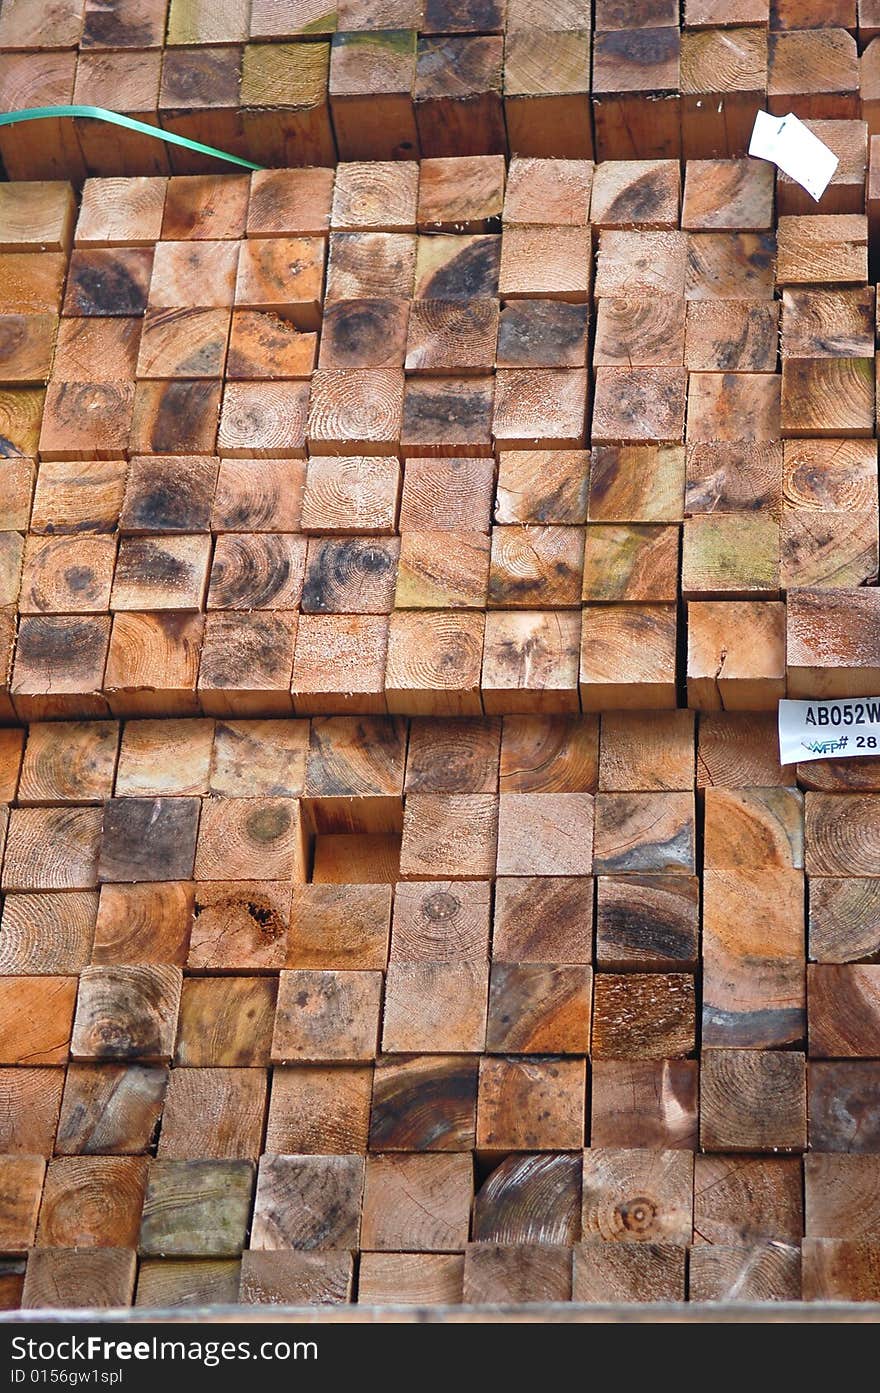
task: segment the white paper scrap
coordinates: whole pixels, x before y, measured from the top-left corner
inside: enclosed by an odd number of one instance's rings
[[[778,714],[780,761],[783,765],[822,759],[880,756],[880,696],[859,698],[805,701],[780,700]]]
[[[749,148],[749,154],[772,162],[804,188],[818,203],[839,164],[838,157],[793,114],[779,118],[759,109],[757,113]]]

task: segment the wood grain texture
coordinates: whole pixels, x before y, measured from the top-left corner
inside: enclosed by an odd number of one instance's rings
[[[471,1157],[463,1155],[369,1155],[365,1169],[361,1244],[367,1251],[461,1251],[467,1242],[473,1191],[473,1170]]]
[[[298,1065],[291,1068],[276,1067],[273,1071],[264,1150],[269,1154],[319,1155],[328,1154],[353,1154],[366,1152],[373,1070],[371,1066],[348,1066]]]
[[[493,1169],[474,1197],[473,1237],[478,1241],[500,1243],[556,1243],[569,1244],[576,1241],[580,1233],[581,1157],[568,1155],[509,1157]]]
[[[574,1245],[572,1300],[580,1302],[646,1302],[666,1300],[679,1301],[683,1299],[685,1288],[685,1246],[676,1244],[610,1244],[595,1240]]]
[[[570,1250],[560,1245],[541,1244],[529,1245],[508,1245],[476,1243],[466,1246],[463,1295],[466,1303],[495,1305],[508,1302],[567,1301],[571,1295],[571,1263]]]
[[[806,1023],[804,970],[803,873],[789,868],[726,871],[709,869],[704,874],[703,926],[703,1046],[712,1045],[753,1049],[795,1043],[803,1038]]]
[[[685,1151],[602,1148],[593,1147],[584,1152],[583,1195],[583,1232],[585,1238],[600,1238],[606,1241],[652,1243],[686,1243],[690,1241],[693,1192],[693,1157]]]
[[[250,1211],[254,1180],[254,1166],[248,1161],[176,1160],[152,1160],[150,1164],[138,1245],[140,1256],[236,1257],[243,1248]]]
[[[880,966],[873,964],[822,964],[809,964],[807,971],[807,994],[810,1055],[820,1057],[873,1056],[877,1048],[880,1004]]]
[[[162,1066],[119,1064],[72,1064],[67,1070],[54,1150],[59,1155],[112,1155],[147,1154],[153,1146],[161,1118],[169,1072]]]
[[[584,1136],[585,1064],[583,1059],[492,1057],[481,1058],[478,1093],[477,1149],[497,1152],[577,1150],[582,1144]]]
[[[250,1245],[257,1250],[292,1249],[306,1251],[349,1250],[358,1246],[364,1171],[363,1159],[356,1156],[319,1156],[271,1155],[262,1157],[259,1168]]]
[[[134,1291],[137,1254],[131,1249],[98,1248],[78,1250],[44,1248],[30,1253],[21,1304],[24,1309],[66,1308],[83,1309],[83,1302],[96,1309],[118,1308],[131,1302]]]
[[[695,1156],[694,1221],[694,1244],[719,1244],[723,1246],[741,1246],[769,1239],[781,1239],[795,1244],[804,1231],[803,1177],[800,1157],[755,1156],[706,1154]]]
[[[692,1250],[689,1268],[689,1291],[691,1300],[712,1302],[719,1301],[797,1301],[801,1294],[800,1250],[797,1246],[776,1242],[748,1248],[700,1245]]]
[[[545,966],[536,964],[494,963],[491,972],[486,1049],[493,1053],[542,1054],[585,1054],[589,1051],[592,975],[589,968],[574,966]]]
[[[492,961],[526,964],[559,962],[588,964],[592,958],[593,884],[589,877],[499,877],[495,883]]]
[[[700,1132],[702,1149],[723,1151],[802,1150],[806,1148],[806,1085],[804,1055],[793,1052],[721,1049],[704,1051],[701,1058],[701,1097]]]
[[[459,1254],[364,1253],[360,1259],[358,1288],[359,1300],[362,1304],[385,1305],[422,1305],[426,1303],[459,1304],[462,1298],[464,1256]]]
[[[694,978],[682,973],[647,974],[614,974],[605,972],[596,974],[593,1009],[592,1054],[596,1059],[646,1059],[674,1057],[691,1053],[695,1045],[695,1005]]]
[[[662,874],[599,876],[597,883],[596,938],[597,963],[603,968],[620,969],[640,968],[657,969],[687,968],[695,966],[698,954],[699,884],[696,877]]]
[[[314,1305],[330,1305],[350,1301],[352,1292],[352,1260],[350,1254],[307,1252],[259,1252],[247,1251],[242,1254],[240,1285],[236,1298],[246,1305]]]
[[[47,1170],[36,1241],[38,1247],[79,1248],[83,1247],[134,1248],[137,1242],[145,1191],[148,1163],[144,1157],[114,1157],[93,1156],[55,1158]]]
[[[591,1103],[590,1140],[592,1146],[603,1148],[682,1150],[689,1151],[695,1149],[698,1129],[698,1066],[695,1061],[678,1059],[648,1060],[617,1060],[595,1058],[591,1068]]]
[[[415,1151],[467,1152],[474,1148],[478,1070],[477,1060],[458,1055],[413,1056],[382,1057],[377,1063],[373,1088],[369,1132],[369,1149],[382,1152]]]

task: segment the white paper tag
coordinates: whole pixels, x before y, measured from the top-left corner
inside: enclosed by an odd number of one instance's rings
[[[872,756],[880,756],[880,698],[860,698],[806,701],[784,700],[779,701],[778,721],[780,761],[783,765],[816,760]]]
[[[818,203],[839,164],[838,157],[793,114],[778,118],[760,109],[757,113],[749,148],[749,154],[772,162],[804,188]]]

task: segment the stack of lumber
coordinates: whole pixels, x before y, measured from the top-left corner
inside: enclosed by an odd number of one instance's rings
[[[828,767],[780,768],[769,715],[673,712],[449,721],[384,717],[41,723],[2,732],[0,769],[5,828],[0,936],[0,1294],[5,1307],[344,1302],[433,1303],[880,1298],[880,966],[880,775],[866,771],[853,791]]]
[[[108,108],[265,165],[310,164],[477,154],[508,154],[607,159],[737,156],[745,153],[756,109],[822,119],[862,119],[880,131],[880,14],[876,0],[683,0],[634,0],[414,0],[341,0],[337,9],[309,0],[228,0],[222,5],[182,0],[57,0],[48,19],[43,0],[4,0],[0,12],[0,110],[74,103]],[[0,133],[0,154],[10,178],[82,178],[86,175],[193,173],[214,169],[211,159],[140,134],[81,119]]]
[[[772,710],[780,696],[875,694],[880,686],[874,284],[869,280],[868,227],[880,214],[880,137],[869,175],[866,123],[852,118],[811,123],[843,156],[827,197],[836,212],[805,211],[803,190],[759,160],[687,160],[589,162],[479,156],[230,174],[87,180],[79,209],[64,182],[0,183],[0,582],[1,716],[20,721],[118,716],[384,714],[459,716],[669,708]]]
[[[0,0],[0,110],[73,101],[117,109],[272,168],[225,173],[197,154],[87,119],[0,128],[0,587],[0,1307],[360,1304],[880,1299],[880,765],[869,759],[779,766],[775,711],[780,697],[880,695],[880,532],[876,359],[880,224],[880,0],[342,0],[337,11],[298,0],[52,0]],[[822,202],[745,150],[756,110],[797,113],[840,159]]]

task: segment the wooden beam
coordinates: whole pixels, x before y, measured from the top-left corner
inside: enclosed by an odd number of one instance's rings
[[[681,522],[684,507],[685,453],[681,445],[663,446],[649,444],[629,446],[600,446],[591,451],[588,515],[589,522]]]
[[[481,695],[484,712],[497,714],[522,713],[527,710],[544,714],[577,711],[578,657],[581,634],[580,616],[573,612],[553,611],[489,611],[486,618],[481,680]]]
[[[504,117],[511,151],[523,156],[558,157],[569,159],[591,159],[594,152],[590,102],[591,34],[586,25],[582,32],[539,30],[507,32],[504,53]]]
[[[710,1302],[751,1301],[799,1301],[801,1293],[800,1249],[794,1245],[787,1245],[777,1242],[749,1247],[726,1247],[718,1245],[701,1245],[692,1249],[689,1266],[689,1294],[691,1300]]]
[[[367,1148],[373,1078],[373,1065],[297,1065],[291,1068],[275,1067],[273,1071],[264,1150],[267,1154],[324,1155],[351,1155],[364,1153]]]
[[[398,609],[481,609],[486,605],[489,582],[490,550],[489,540],[483,533],[429,532],[407,532],[402,535],[394,602]]]
[[[417,1152],[433,1151],[469,1153],[475,1146],[478,1064],[477,1058],[459,1055],[386,1056],[378,1061],[374,1078],[369,1133],[370,1151]]]
[[[592,1069],[590,1140],[592,1146],[601,1148],[691,1150],[696,1146],[698,1126],[698,1066],[696,1061],[680,1059],[642,1060],[594,1059]]]
[[[427,158],[462,155],[504,153],[506,144],[502,99],[503,75],[503,41],[500,35],[486,34],[453,35],[448,37],[427,34],[418,39],[416,72],[413,94],[419,142],[422,155]]]
[[[184,967],[189,949],[191,924],[194,908],[193,890],[188,883],[171,881],[148,884],[106,884],[102,886],[95,925],[91,962],[95,964],[165,962]]]
[[[747,152],[756,111],[766,102],[768,58],[768,42],[765,5],[765,25],[743,26],[735,22],[729,27],[719,27],[729,24],[734,11],[722,6],[715,17],[716,28],[710,21],[700,28],[685,27],[681,37],[681,106],[682,152],[686,160],[744,156]],[[737,18],[746,21],[758,18],[746,8]]]
[[[509,163],[502,216],[505,227],[519,224],[534,225],[539,218],[555,225],[585,226],[591,221],[590,205],[595,168],[591,159],[538,158],[514,154]]]
[[[852,1240],[832,1238],[808,1238],[804,1239],[802,1253],[803,1297],[804,1301],[876,1301],[880,1290],[880,1245],[869,1239]]]
[[[705,871],[703,893],[703,1044],[754,1049],[797,1043],[804,1037],[806,1021],[804,972],[803,873],[792,868],[721,870],[710,868]]]
[[[278,1001],[272,1045],[273,1062],[356,1062],[373,1059],[376,1051],[382,979],[379,972],[315,971],[299,969],[280,973]],[[300,1000],[304,996],[308,1009],[304,1011]]]
[[[661,872],[688,875],[695,873],[695,812],[692,792],[597,793],[595,806],[594,870],[600,875]]]
[[[801,1157],[709,1153],[695,1156],[694,1221],[694,1244],[738,1247],[766,1240],[776,1240],[796,1244],[804,1230],[803,1179]]]
[[[557,1155],[515,1156],[507,1158],[492,1170],[475,1195],[473,1215],[473,1237],[479,1242],[521,1244],[552,1243],[570,1244],[576,1241],[580,1231],[581,1181],[582,1162],[580,1156]]]
[[[179,1013],[178,1036],[174,1059],[176,1066],[195,1067],[266,1067],[269,1063],[278,984],[274,977],[195,976],[184,979]]]
[[[808,1108],[809,1140],[811,1149],[823,1152],[871,1153],[876,1151],[878,1142],[876,1115],[877,1082],[872,1063],[864,1060],[811,1060],[808,1069]]]
[[[65,1080],[65,1068],[14,1067],[0,1069],[0,1137],[6,1155],[38,1155],[48,1158],[55,1149],[56,1130],[59,1124],[59,1112]]]
[[[137,1244],[149,1162],[143,1157],[129,1156],[56,1157],[47,1168],[36,1243],[41,1248],[67,1248],[92,1247],[133,1249]]]
[[[502,723],[499,719],[440,720],[414,718],[410,721],[404,788],[406,792],[493,793],[497,791],[502,734]]]
[[[596,960],[600,967],[620,970],[696,968],[698,952],[699,884],[697,877],[663,874],[600,876],[597,881],[596,938]]]
[[[488,603],[491,607],[530,609],[541,603],[549,609],[576,606],[579,600],[584,560],[584,532],[583,528],[525,526],[492,528],[490,565],[488,587]]]
[[[601,1241],[591,1241],[575,1245],[572,1295],[574,1301],[605,1303],[655,1301],[680,1301],[684,1299],[686,1250],[684,1245],[655,1243],[623,1244],[607,1244]]]
[[[837,155],[839,163],[823,196],[822,205],[827,213],[849,213],[860,214],[866,212],[866,184],[868,153],[868,116],[865,86],[865,63],[862,59],[860,104],[862,120],[817,120],[805,122],[809,129]],[[804,214],[814,211],[815,203],[801,186],[780,170],[777,182],[777,212],[782,215]]]
[[[221,1159],[257,1159],[261,1153],[268,1087],[267,1073],[261,1070],[173,1069],[170,1075],[157,1154],[162,1160]]]
[[[291,1249],[313,1251],[351,1250],[358,1247],[364,1174],[363,1158],[355,1156],[325,1156],[263,1155],[259,1167],[250,1245],[256,1250]]]
[[[391,948],[391,961],[409,962],[484,961],[489,955],[491,905],[489,882],[440,882],[400,882],[395,891]]]
[[[386,1253],[362,1253],[359,1266],[358,1295],[361,1304],[381,1305],[421,1305],[430,1304],[456,1305],[462,1302],[464,1257],[460,1254],[438,1254]]]
[[[689,705],[701,711],[738,711],[775,710],[777,701],[786,692],[785,639],[786,607],[777,601],[699,601],[687,605],[688,630],[687,685]]]
[[[695,1014],[694,977],[680,973],[614,974],[605,972],[596,974],[591,1054],[595,1058],[624,1059],[651,1059],[683,1056],[692,1052],[695,1046]]]
[[[700,1142],[704,1151],[801,1151],[806,1149],[806,1079],[804,1054],[794,1052],[726,1049],[703,1049],[700,1074]]]
[[[802,868],[804,863],[803,797],[797,790],[781,788],[732,791],[707,788],[704,798],[704,855],[706,864],[716,869],[749,869],[763,867]]]
[[[4,1187],[4,1199],[0,1211],[0,1237],[5,1253],[23,1253],[34,1246],[37,1222],[46,1171],[46,1162],[41,1156],[3,1156],[0,1166]]]
[[[875,1048],[878,1014],[880,1010],[880,968],[875,964],[822,964],[808,964],[807,973],[807,987],[809,1034],[809,1050],[811,1057],[867,1057]]]
[[[809,957],[820,962],[845,962],[871,959],[880,949],[880,902],[875,879],[855,876],[837,877],[812,877],[809,889]]]
[[[676,611],[673,605],[610,604],[585,607],[581,647],[580,688],[582,710],[586,711],[622,709],[666,709],[675,706]]]
[[[328,90],[336,149],[341,160],[402,160],[418,154],[419,144],[413,101],[413,89],[416,76],[416,32],[408,29],[385,30],[374,34],[360,30],[332,35]]]
[[[159,1066],[131,1064],[90,1064],[70,1064],[67,1070],[55,1144],[56,1155],[148,1155],[161,1119],[169,1070]]]
[[[603,160],[595,169],[590,210],[590,222],[599,228],[627,230],[638,228],[646,230],[674,230],[678,228],[681,191],[681,178],[678,160],[623,160]]]
[[[235,880],[201,882],[194,895],[192,909],[193,920],[187,962],[191,969],[249,971],[276,970],[285,964],[285,942],[287,921],[290,905],[290,891],[287,885],[269,881]]]
[[[590,1037],[592,973],[589,968],[577,966],[501,963],[492,965],[486,1047],[491,1053],[546,1054],[562,1055],[585,1054],[589,1051]]]
[[[769,230],[773,225],[774,172],[768,161],[757,163],[746,158],[729,160],[693,159],[687,160],[681,218],[682,228],[695,232],[727,230],[737,232]]]
[[[747,299],[770,301],[774,299],[776,240],[772,233],[687,233],[687,255],[686,299],[690,300]]]
[[[480,1061],[477,1120],[477,1148],[489,1152],[578,1150],[583,1144],[585,1119],[585,1062],[583,1058],[557,1059],[484,1056]]]
[[[767,90],[769,111],[779,117],[791,111],[800,118],[851,119],[859,117],[858,96],[859,83],[858,54],[854,37],[843,28],[822,28],[770,32]]]
[[[386,699],[389,711],[414,715],[469,716],[481,713],[480,680],[485,620],[482,613],[440,609],[432,610],[395,611],[390,620],[385,685]]]
[[[485,963],[467,961],[452,963],[397,962],[391,961],[386,974],[382,1040],[382,1050],[388,1054],[479,1053],[484,1047],[486,1033],[488,968]]]
[[[122,966],[85,967],[80,976],[76,1015],[70,1047],[72,1057],[78,1059],[163,1061],[170,1059],[173,1052],[181,996],[182,974],[179,968],[163,965]]]
[[[312,1304],[332,1305],[350,1302],[353,1288],[353,1263],[351,1254],[339,1252],[261,1252],[245,1251],[242,1255],[240,1286],[234,1298],[244,1305]]]
[[[560,1245],[539,1244],[507,1245],[484,1243],[474,1243],[467,1246],[465,1254],[463,1297],[465,1303],[477,1305],[507,1303],[524,1303],[550,1300],[556,1302],[570,1300],[572,1287],[570,1249]]]
[[[691,1236],[693,1192],[693,1156],[685,1151],[593,1147],[584,1152],[583,1203],[583,1233],[585,1238],[640,1243],[689,1243]]]
[[[328,97],[330,44],[322,41],[309,43],[249,43],[244,46],[241,70],[240,103],[244,114],[240,117],[252,158],[262,165],[277,167],[289,165],[333,165],[336,155]]]
[[[680,32],[676,23],[662,27],[596,32],[594,39],[593,81],[593,109],[597,158],[601,160],[637,158],[677,158],[680,153]]]
[[[804,1167],[806,1225],[805,1230],[807,1238],[872,1239],[876,1206],[877,1158],[872,1155],[850,1155],[814,1152],[804,1156]]]
[[[94,1309],[113,1309],[127,1306],[133,1298],[137,1260],[134,1250],[105,1248],[84,1249],[70,1248],[44,1248],[30,1252],[22,1297],[22,1309],[69,1308],[82,1309],[84,1301]]]
[[[860,214],[818,214],[810,216],[783,216],[778,219],[777,235],[778,255],[776,267],[776,277],[778,286],[862,284],[867,281],[867,218]]]
[[[590,963],[592,956],[593,892],[590,877],[538,877],[500,877],[496,880],[492,945],[492,963]]]
[[[141,1256],[218,1257],[238,1256],[244,1246],[253,1193],[254,1169],[251,1162],[242,1160],[225,1161],[207,1160],[152,1160],[150,1166],[138,1247]]]
[[[463,1250],[467,1244],[471,1205],[473,1201],[473,1170],[471,1158],[465,1155],[388,1155],[368,1155],[365,1168],[361,1244],[365,1251],[405,1251],[450,1252]]]
[[[792,589],[786,607],[786,654],[787,694],[792,698],[872,695],[880,679],[873,655],[873,638],[878,616],[873,590],[866,588],[832,590]]]
[[[685,364],[689,370],[698,372],[769,373],[775,371],[778,348],[778,305],[774,302],[743,300],[692,300],[687,302],[687,315],[685,335]],[[719,451],[724,448],[722,442],[692,445],[692,450]],[[758,446],[751,444],[737,448],[753,455],[758,450]],[[765,443],[763,452],[768,455],[772,446]]]

